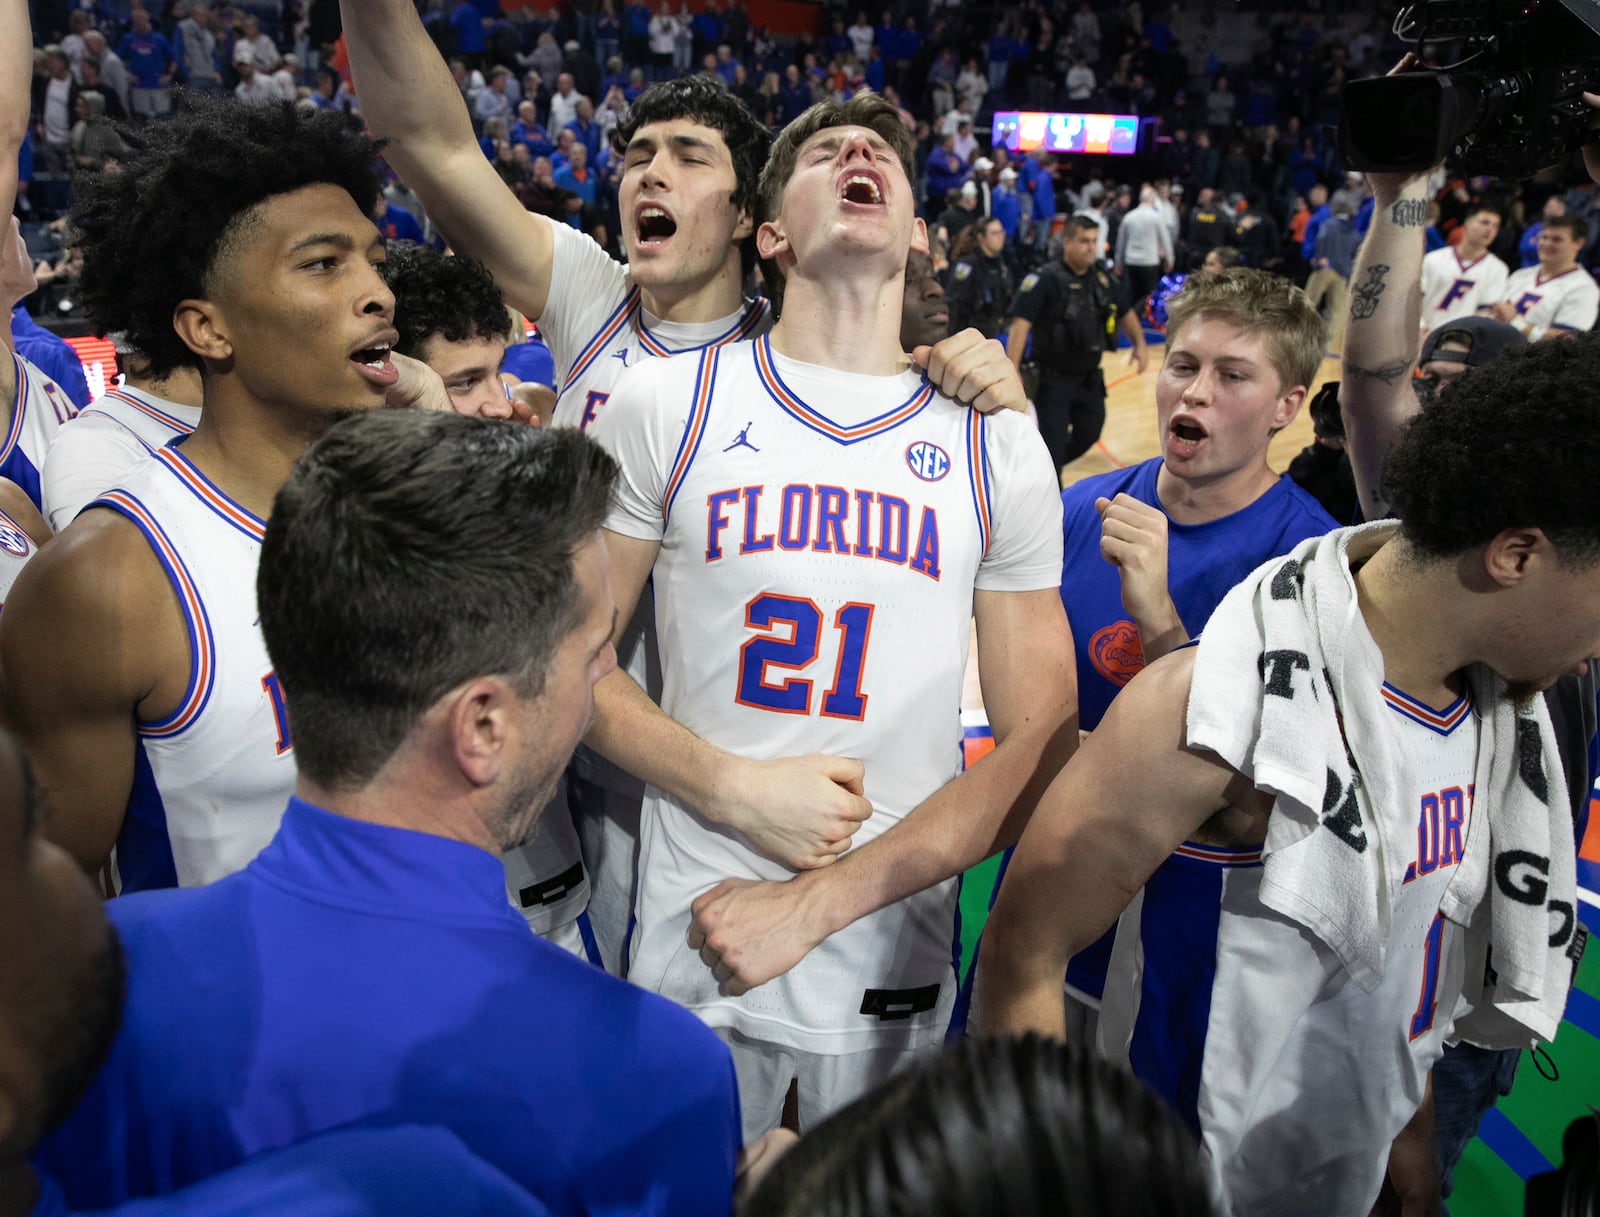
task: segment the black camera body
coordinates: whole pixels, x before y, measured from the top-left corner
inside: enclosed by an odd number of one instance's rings
[[[1348,168],[1366,172],[1416,172],[1453,157],[1465,172],[1519,181],[1563,160],[1575,149],[1600,137],[1580,93],[1600,91],[1600,3],[1595,0],[1417,0],[1396,19],[1396,34],[1418,44],[1418,56],[1456,49],[1454,65],[1350,82],[1343,89],[1339,135],[1340,155]]]

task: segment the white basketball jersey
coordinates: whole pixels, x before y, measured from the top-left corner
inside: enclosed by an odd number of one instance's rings
[[[1405,806],[1373,809],[1381,821],[1390,892],[1389,935],[1382,978],[1375,991],[1363,991],[1328,950],[1301,927],[1260,903],[1261,851],[1187,844],[1157,870],[1119,922],[1100,1023],[1101,1048],[1169,1100],[1196,1133],[1234,1217],[1339,1217],[1368,1212],[1382,1181],[1389,1144],[1414,1113],[1454,1021],[1465,965],[1464,930],[1438,912],[1461,861],[1471,820],[1479,723],[1465,696],[1439,712],[1385,686],[1396,741],[1414,794]]]
[[[1008,412],[986,417],[939,396],[918,374],[874,378],[836,372],[775,357],[766,338],[659,363],[619,387],[594,427],[623,465],[608,528],[662,544],[652,575],[663,676],[662,709],[690,730],[729,752],[758,759],[820,751],[863,759],[872,814],[855,837],[860,845],[884,832],[957,774],[960,767],[960,702],[975,587],[1016,592],[1058,587],[1062,557],[1059,492],[1047,451],[1025,419]],[[786,879],[794,873],[653,787],[645,800],[630,979],[686,1005],[712,1025],[804,1051],[832,1053],[937,1042],[946,1029],[953,996],[954,880],[885,908],[830,937],[786,975],[739,998],[727,997],[685,938],[692,898],[726,877]]]
[[[41,506],[41,472],[48,451],[63,424],[78,413],[68,395],[39,368],[13,352],[11,356],[16,376],[16,386],[9,423],[0,452],[0,475],[21,486],[35,506]]]
[[[38,551],[38,547],[22,526],[4,511],[0,511],[0,610],[9,596],[9,591],[26,562]]]
[[[1503,299],[1513,303],[1517,314],[1515,324],[1532,341],[1537,341],[1549,330],[1589,331],[1593,326],[1600,306],[1600,288],[1588,270],[1579,265],[1551,278],[1543,278],[1539,266],[1521,268],[1510,275]]]
[[[200,415],[200,408],[182,405],[132,387],[120,387],[101,395],[59,431],[46,457],[42,478],[43,511],[53,531],[60,531],[96,496],[118,485],[130,469],[150,453],[193,431]]]
[[[647,313],[629,271],[584,234],[560,223],[552,224],[554,244],[549,298],[538,324],[554,360],[558,396],[552,425],[587,428],[605,405],[614,384],[630,366],[661,356],[696,350],[764,333],[771,323],[770,307],[764,299],[746,300],[737,314],[708,323],[665,323]],[[505,858],[512,901],[540,934],[573,920],[589,902],[589,881],[583,870],[578,840],[566,807],[553,804],[542,817],[537,836]],[[618,648],[618,662],[642,687],[656,695],[660,681],[646,596]],[[582,745],[575,754],[574,767],[590,781],[640,798],[642,783]]]
[[[1429,332],[1448,321],[1476,315],[1478,308],[1485,308],[1505,297],[1509,272],[1504,262],[1488,251],[1471,262],[1462,262],[1455,247],[1445,247],[1425,255],[1422,270],[1422,329]]]
[[[116,853],[120,891],[203,885],[243,868],[274,835],[294,785],[295,771],[283,698],[260,632],[255,589],[264,522],[218,491],[176,448],[162,448],[132,471],[122,483],[89,506],[117,511],[140,529],[166,572],[184,617],[190,641],[190,676],[181,706],[158,722],[139,722],[133,786]]]

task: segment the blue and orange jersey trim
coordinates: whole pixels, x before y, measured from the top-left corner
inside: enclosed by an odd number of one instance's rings
[[[640,290],[635,286],[626,295],[623,300],[602,324],[600,328],[579,353],[565,377],[561,395],[590,367],[619,331],[629,323],[639,305],[641,298]]]
[[[969,486],[980,533],[980,555],[987,555],[991,537],[991,495],[986,446],[987,424],[983,414],[974,409],[968,411],[967,435]]]
[[[30,405],[30,384],[21,359],[15,352],[11,352],[16,381],[15,401],[10,424],[3,444],[0,448],[0,465],[5,462],[17,446]]]
[[[669,346],[650,332],[641,319],[635,328],[641,344],[651,355],[663,357],[696,352],[709,347],[716,347],[749,338],[760,326],[770,312],[770,303],[764,298],[758,297],[751,300],[744,311],[731,327],[722,334],[706,342],[687,347],[676,348]],[[642,299],[635,303],[642,311]]]
[[[1471,701],[1469,695],[1464,693],[1444,709],[1435,709],[1384,682],[1381,689],[1382,696],[1391,709],[1441,735],[1448,735],[1471,713]]]
[[[668,521],[675,498],[690,467],[698,452],[705,433],[711,399],[714,393],[719,347],[713,346],[702,351],[696,378],[692,408],[683,433],[663,495],[662,504],[663,523]]]
[[[784,384],[777,372],[767,335],[752,344],[753,356],[759,376],[764,387],[780,408],[807,427],[843,445],[851,445],[890,431],[920,413],[934,397],[934,389],[925,379],[907,400],[886,413],[853,426],[842,426],[813,408]]]
[[[1218,846],[1186,841],[1174,851],[1173,856],[1224,867],[1238,867],[1259,866],[1262,862],[1262,846]]]
[[[102,399],[111,398],[182,434],[189,434],[194,430],[190,424],[147,403],[121,389],[111,389],[104,394]]]
[[[259,543],[264,537],[265,522],[230,498],[219,489],[174,448],[167,447],[156,451],[155,458],[166,466],[190,492],[194,494],[206,507],[249,538]]]
[[[135,497],[120,489],[107,492],[88,506],[115,510],[138,527],[163,567],[178,599],[188,635],[191,655],[189,679],[181,702],[173,713],[157,721],[138,724],[138,734],[150,738],[170,738],[179,734],[198,719],[210,697],[216,677],[215,645],[208,617],[197,586],[174,546],[151,512]]]

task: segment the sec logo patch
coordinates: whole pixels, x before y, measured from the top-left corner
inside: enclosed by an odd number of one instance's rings
[[[0,549],[19,556],[27,556],[30,551],[30,542],[25,533],[8,519],[0,518]]]
[[[929,482],[936,482],[945,477],[950,468],[950,460],[946,452],[939,446],[930,442],[919,441],[910,445],[906,451],[906,461],[912,473],[920,479]]]
[[[1118,620],[1098,631],[1089,639],[1088,650],[1091,663],[1102,676],[1119,686],[1124,686],[1146,665],[1140,638],[1136,625],[1126,620]]]

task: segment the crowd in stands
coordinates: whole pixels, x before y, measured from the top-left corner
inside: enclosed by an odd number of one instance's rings
[[[902,3],[875,13],[838,4],[819,6],[815,32],[778,37],[755,23],[742,0],[673,2],[501,8],[496,0],[427,0],[424,19],[466,98],[486,155],[525,205],[586,231],[619,258],[617,188],[621,168],[608,139],[644,86],[693,71],[720,78],[764,122],[778,129],[816,101],[872,88],[896,104],[917,140],[919,183],[940,272],[963,256],[954,246],[974,219],[992,216],[1006,229],[1006,258],[1019,276],[1045,257],[1056,218],[1083,211],[1102,225],[1101,256],[1118,264],[1116,239],[1143,182],[1155,183],[1179,271],[1197,266],[1212,248],[1303,282],[1317,269],[1342,279],[1370,218],[1370,194],[1340,167],[1332,135],[1344,82],[1385,69],[1401,49],[1387,34],[1388,6],[1371,3],[1334,21],[1314,11],[1235,13],[1229,36],[1207,13],[1151,3],[1032,3],[992,7]],[[342,52],[336,4],[298,0],[237,6],[173,0],[161,11],[99,0],[89,7],[36,4],[35,128],[23,175],[41,220],[67,209],[72,175],[114,162],[122,143],[113,119],[166,116],[177,90],[231,91],[248,100],[296,98],[306,105],[360,113]],[[1429,235],[1429,249],[1456,242],[1468,206],[1488,201],[1503,220],[1492,250],[1511,267],[1531,265],[1541,219],[1559,212],[1590,218],[1600,198],[1581,172],[1509,186],[1480,178],[1441,183]],[[1010,108],[1135,114],[1141,118],[1140,154],[1127,158],[1012,151],[988,142],[992,114]],[[386,236],[433,236],[414,198],[399,184],[390,192]],[[1591,268],[1600,258],[1600,224],[1590,223],[1578,260]]]

